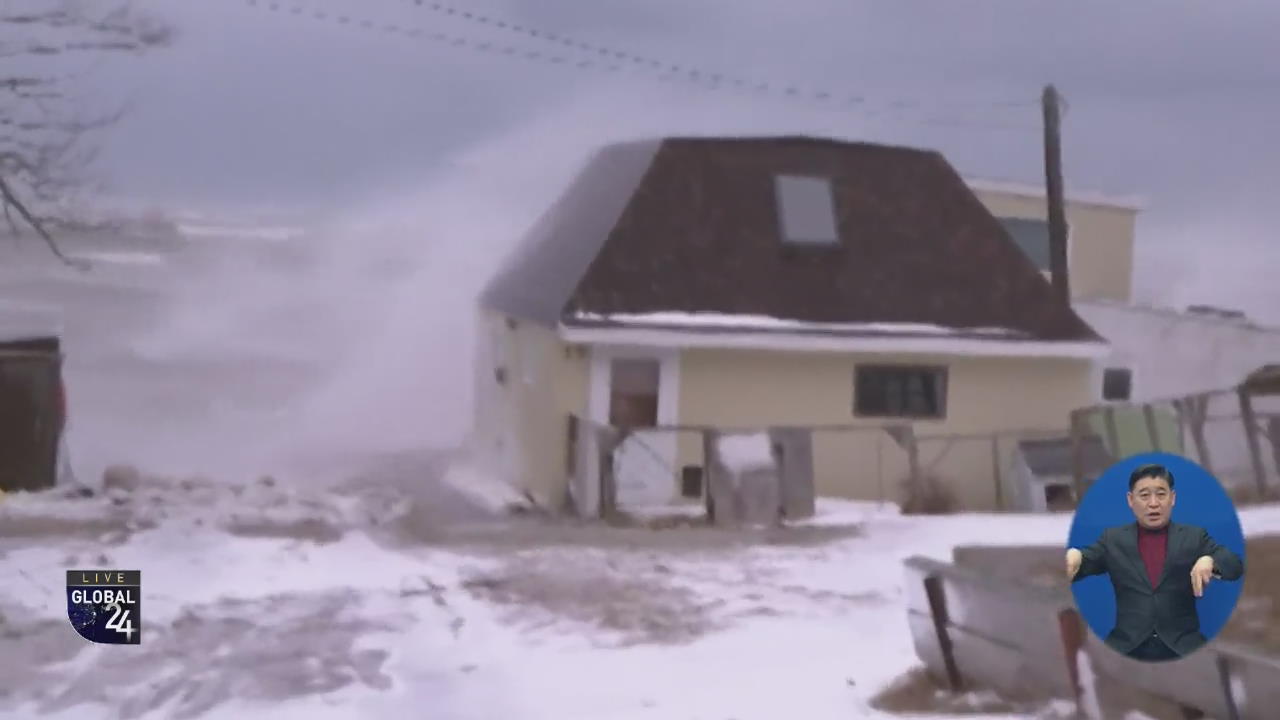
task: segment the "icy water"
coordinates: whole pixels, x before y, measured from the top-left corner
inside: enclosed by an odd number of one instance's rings
[[[387,443],[370,442],[380,429],[362,422],[363,438],[341,424],[377,400],[356,390],[348,398],[334,395],[358,364],[351,351],[377,332],[388,286],[401,279],[379,267],[348,267],[309,243],[311,235],[244,237],[216,228],[193,228],[188,236],[168,239],[114,234],[63,239],[66,253],[93,263],[87,272],[59,264],[33,236],[0,238],[0,330],[16,311],[25,319],[34,307],[41,322],[62,325],[71,421],[70,452],[76,474],[95,479],[111,463],[128,462],[160,473],[213,475],[242,481],[262,474],[331,468],[345,455],[402,449],[404,432],[386,429]],[[422,443],[443,440],[422,433]],[[397,379],[381,378],[384,387]]]

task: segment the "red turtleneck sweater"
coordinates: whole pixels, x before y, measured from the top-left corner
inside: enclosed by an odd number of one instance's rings
[[[1161,578],[1166,556],[1168,534],[1166,526],[1157,530],[1150,530],[1140,527],[1137,540],[1139,553],[1146,568],[1153,590],[1159,583]]]

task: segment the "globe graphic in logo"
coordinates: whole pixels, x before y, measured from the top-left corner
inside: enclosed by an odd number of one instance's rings
[[[71,609],[69,613],[70,621],[77,630],[81,630],[92,626],[97,618],[97,610],[96,605],[88,604],[78,604]]]

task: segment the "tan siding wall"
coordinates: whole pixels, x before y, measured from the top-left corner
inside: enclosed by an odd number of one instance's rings
[[[862,356],[731,351],[690,350],[682,353],[680,423],[749,427],[776,424],[856,424],[874,427],[878,421],[855,419],[852,414],[854,365],[858,362],[946,365],[949,369],[948,410],[946,420],[916,422],[917,432],[922,435],[1007,431],[1019,429],[1066,429],[1069,410],[1092,400],[1092,364],[1083,360]],[[897,482],[906,474],[906,455],[884,432],[829,431],[814,436],[818,494],[873,500],[898,500]],[[996,505],[990,440],[965,440],[946,443],[927,441],[920,447],[923,465],[938,461],[937,467],[968,507],[988,508]],[[702,452],[694,437],[684,437],[681,444],[681,463],[701,463]],[[1003,443],[1000,452],[1003,467],[1013,443]]]
[[[771,425],[863,425],[866,432],[832,431],[815,434],[816,485],[820,495],[896,502],[900,497],[898,483],[907,471],[906,454],[871,420],[856,420],[852,414],[854,366],[859,362],[945,365],[949,368],[948,411],[946,420],[916,422],[917,432],[923,436],[951,433],[1065,429],[1069,410],[1090,403],[1097,394],[1089,361],[1069,360],[899,356],[862,356],[749,351],[685,350],[680,358],[679,424],[753,428]],[[500,456],[501,428],[510,427],[507,443],[512,443],[509,480],[549,507],[560,507],[567,491],[567,415],[586,415],[589,379],[586,354],[568,349],[551,330],[521,323],[512,331],[501,316],[485,315],[481,328],[506,344],[507,387],[496,387],[491,364],[505,354],[501,350],[488,360],[480,354],[476,374],[477,388],[495,387],[477,409],[477,447],[483,455]],[[990,439],[922,442],[922,465],[933,465],[967,508],[991,509],[997,506]],[[703,463],[702,447],[697,433],[680,434],[678,465]],[[1007,438],[998,447],[1002,472],[1006,468],[1014,442]]]
[[[1069,258],[1073,298],[1096,298],[1127,302],[1132,299],[1132,281],[1136,227],[1136,212],[1128,209],[1074,202],[1068,202],[1067,217],[1070,228]],[[984,190],[974,190],[976,194],[992,214],[998,217],[1016,217],[1032,219],[1045,219],[1047,215],[1045,199],[1036,197]]]
[[[476,458],[486,470],[509,481],[513,481],[504,465],[504,459],[509,451],[507,445],[514,441],[516,427],[511,421],[515,400],[514,395],[496,381],[494,373],[496,367],[505,365],[504,355],[507,351],[507,340],[502,328],[502,317],[482,309],[477,311],[475,336],[476,350],[473,371],[473,396],[474,400],[473,429],[469,443]]]
[[[476,449],[482,457],[493,461],[503,453],[503,428],[511,428],[504,441],[513,444],[509,466],[501,469],[506,480],[521,490],[531,493],[540,504],[555,508],[563,504],[567,487],[567,423],[569,414],[586,414],[587,366],[581,354],[569,351],[552,330],[518,321],[513,329],[508,327],[505,317],[491,313],[483,313],[482,329],[500,340],[501,349],[487,358],[479,353],[476,371],[478,398],[486,398],[477,409]],[[493,371],[496,363],[506,362],[507,378],[505,386],[498,386]]]

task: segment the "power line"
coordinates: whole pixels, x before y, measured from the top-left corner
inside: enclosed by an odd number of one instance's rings
[[[710,71],[686,64],[668,62],[654,57],[633,53],[608,46],[584,42],[557,32],[544,30],[443,3],[420,0],[409,0],[416,6],[450,17],[521,35],[603,57],[607,57],[646,69],[686,75],[693,79],[724,83],[743,88],[771,88],[787,94],[825,101],[843,97],[853,102],[865,101],[861,95],[814,89],[805,90],[793,84],[780,84],[742,78]],[[952,103],[947,104],[1009,109],[1040,106],[1037,98],[1003,101]],[[914,99],[898,99],[889,101],[898,108],[919,107],[921,101]]]
[[[587,71],[617,73],[625,69],[617,55],[592,58],[576,58],[548,51],[533,49],[392,22],[378,21],[344,12],[333,12],[267,0],[245,0],[248,6],[296,17],[306,17],[366,31],[428,41],[454,48],[530,63],[541,63]],[[779,91],[766,82],[751,86],[719,82],[723,76],[698,72],[679,74],[669,70],[678,65],[667,65],[668,70],[657,80],[672,80],[710,91],[736,91],[793,101],[815,101],[819,107],[839,111],[856,110],[859,114],[890,119],[910,124],[989,130],[1031,131],[1039,127],[1031,124],[1022,125],[1010,123],[970,122],[944,116],[914,117],[903,114],[911,106],[903,101],[892,102],[888,111],[871,108],[864,97],[852,94],[842,98],[826,93],[808,95],[793,87],[787,87]]]

